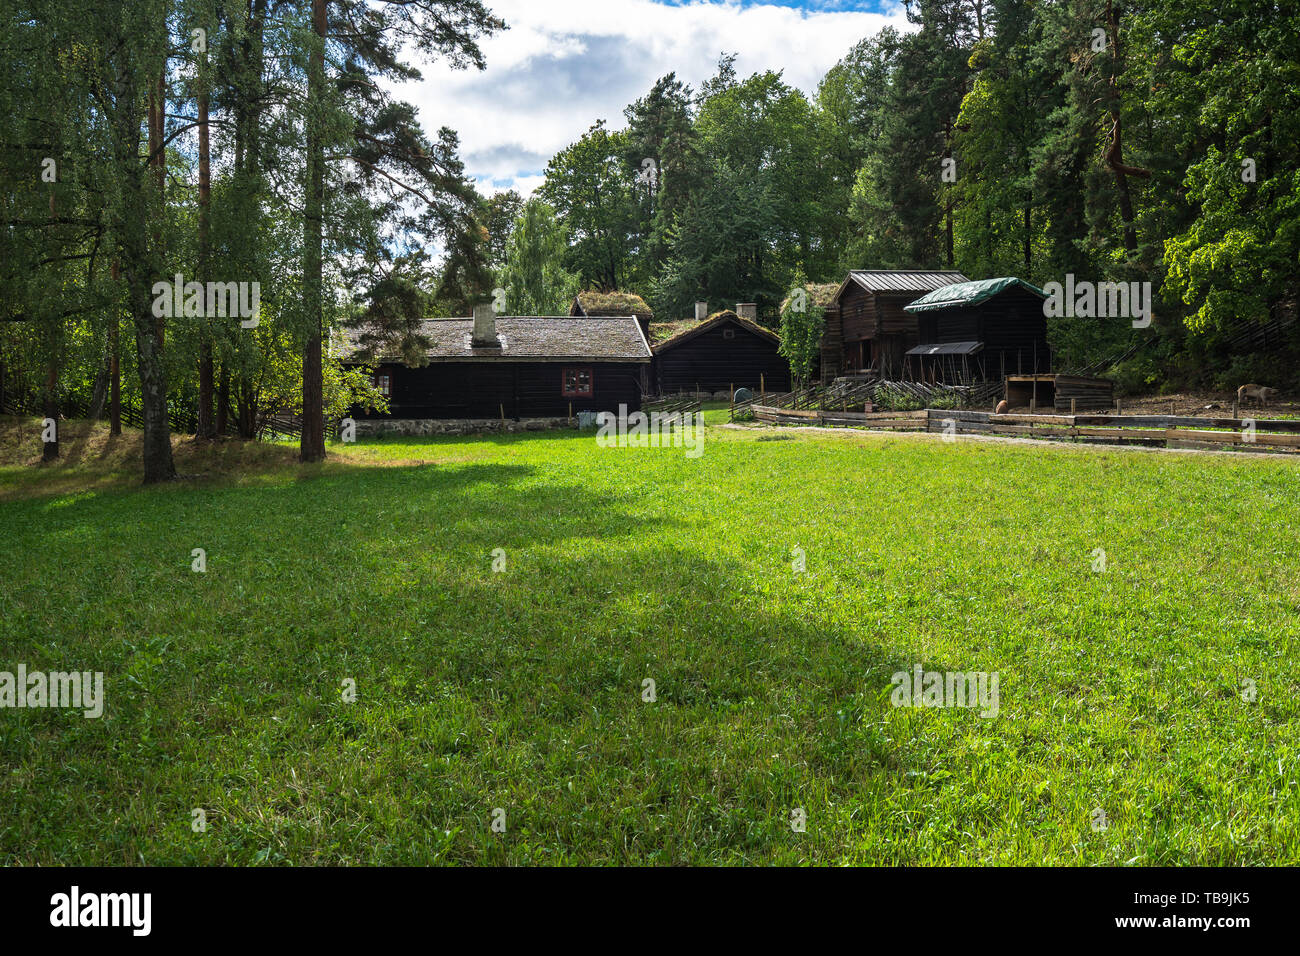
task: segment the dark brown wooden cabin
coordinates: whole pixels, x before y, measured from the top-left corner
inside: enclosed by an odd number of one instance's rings
[[[393,355],[366,361],[366,355],[355,348],[346,364],[373,367],[376,383],[389,397],[390,410],[385,416],[359,407],[350,413],[359,420],[412,419],[514,419],[563,417],[583,411],[618,411],[620,404],[639,411],[651,357],[649,346],[635,318],[627,316],[588,318],[564,317],[495,317],[496,348],[473,345],[474,319],[434,319],[423,322],[420,332],[429,342],[426,365],[412,368]]]
[[[1013,276],[995,279],[959,282],[933,291],[907,305],[907,311],[919,320],[920,343],[909,350],[907,368],[911,380],[951,384],[998,380],[1008,375],[1048,373],[1051,369],[1051,355],[1043,306],[1045,292]]]
[[[785,392],[790,390],[790,371],[788,363],[779,353],[780,338],[773,332],[739,316],[733,311],[725,310],[715,314],[702,323],[679,333],[655,345],[652,378],[657,394],[664,395],[700,391],[716,392],[745,387],[755,391],[764,388],[769,392]]]
[[[611,317],[634,316],[642,328],[643,333],[649,338],[649,327],[653,320],[653,312],[641,296],[632,293],[586,291],[578,293],[571,305],[570,315],[574,317]]]
[[[887,380],[902,377],[907,351],[920,343],[918,323],[915,317],[905,311],[905,307],[919,296],[952,283],[968,281],[958,272],[942,271],[856,270],[849,273],[832,300],[833,315],[829,307],[821,352],[821,376],[824,383],[840,375],[874,372]]]

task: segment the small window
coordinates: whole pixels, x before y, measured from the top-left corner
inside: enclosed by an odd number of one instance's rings
[[[386,373],[376,375],[374,381],[375,387],[382,396],[387,397],[391,397],[391,376]]]
[[[727,328],[723,330],[723,338],[729,340],[734,339],[735,335],[735,330],[731,328]]]
[[[579,367],[575,368],[564,368],[563,373],[563,396],[568,397],[591,397],[593,393],[593,382],[592,369],[588,367]]]

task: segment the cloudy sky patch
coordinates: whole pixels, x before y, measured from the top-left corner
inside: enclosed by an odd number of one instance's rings
[[[487,5],[511,27],[482,45],[488,66],[484,71],[454,71],[442,64],[424,66],[424,80],[398,88],[398,95],[416,104],[427,131],[447,125],[459,132],[467,171],[487,194],[513,187],[526,194],[540,185],[545,165],[552,155],[578,139],[599,118],[615,129],[624,126],[623,107],[646,93],[657,78],[671,71],[694,88],[714,74],[720,53],[738,53],[736,68],[742,77],[764,69],[782,70],[786,81],[812,95],[823,74],[857,42],[888,24],[908,29],[901,5],[888,0],[855,2],[669,2],[662,0],[489,0]]]

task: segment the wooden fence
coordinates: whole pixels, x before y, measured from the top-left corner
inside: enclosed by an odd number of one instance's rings
[[[698,412],[703,408],[700,400],[684,397],[668,397],[650,401],[643,404],[642,411],[648,414],[655,412],[663,415]]]
[[[752,405],[749,409],[755,419],[766,423],[857,427],[877,429],[926,431],[928,424],[928,414],[926,410],[907,412],[853,412],[818,409],[798,409],[778,408],[761,405]]]
[[[887,412],[880,420],[909,415],[932,404],[950,404],[954,407],[967,408],[988,403],[1003,387],[998,383],[981,383],[970,386],[953,386],[873,379],[868,381],[840,381],[827,385],[816,385],[794,391],[778,393],[761,392],[748,401],[732,402],[731,417],[734,422],[757,416],[756,409],[767,409],[769,417],[773,410],[788,411],[816,411],[848,423],[856,416],[868,415],[901,405],[910,406],[906,412]]]
[[[932,408],[917,412],[889,412],[859,413],[751,405],[749,411],[757,421],[768,423],[849,427],[898,431],[924,431],[955,436],[976,434],[1171,447],[1230,448],[1300,452],[1300,420],[1280,419],[1241,419],[1138,415],[1106,415],[1004,414]]]

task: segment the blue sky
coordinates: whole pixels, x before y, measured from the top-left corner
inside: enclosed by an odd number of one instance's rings
[[[821,76],[859,40],[888,24],[907,30],[901,4],[874,0],[768,0],[487,0],[487,5],[512,28],[482,44],[488,63],[486,71],[454,71],[440,64],[423,67],[424,80],[398,88],[399,95],[416,104],[428,131],[447,125],[459,132],[467,170],[486,193],[514,187],[526,194],[536,188],[548,158],[581,136],[596,119],[604,118],[613,129],[623,126],[622,108],[645,93],[659,76],[672,71],[694,87],[713,74],[720,53],[738,53],[737,68],[742,75],[765,69],[783,70],[786,81],[812,94]]]

